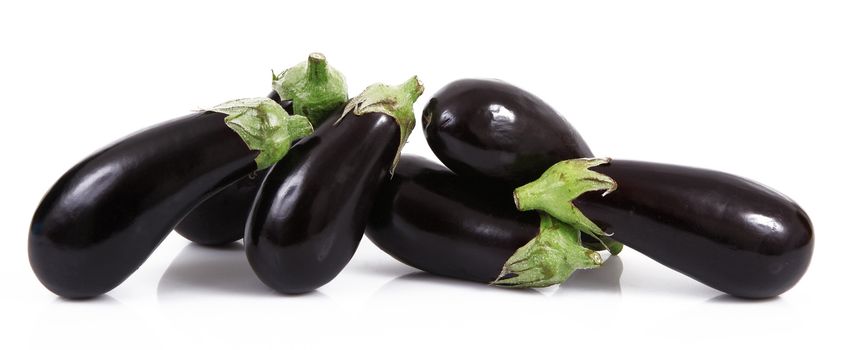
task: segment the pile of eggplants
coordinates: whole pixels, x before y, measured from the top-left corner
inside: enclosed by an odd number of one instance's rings
[[[422,122],[427,142],[444,165],[416,156],[400,155],[415,122],[413,105],[424,89],[416,76],[398,85],[375,84],[349,99],[345,79],[321,54],[312,54],[306,61],[273,76],[273,92],[267,97],[234,100],[142,130],[97,151],[67,171],[45,195],[32,218],[28,247],[30,265],[41,283],[58,296],[75,299],[96,297],[115,288],[137,270],[172,230],[200,245],[221,245],[243,239],[248,262],[260,280],[278,293],[295,294],[310,292],[332,281],[351,260],[364,235],[397,260],[430,273],[511,288],[545,287],[563,282],[576,270],[601,266],[603,249],[617,255],[626,245],[671,268],[723,292],[745,298],[766,298],[781,294],[797,283],[808,267],[813,249],[813,231],[809,218],[799,206],[785,196],[755,182],[716,171],[636,161],[596,158],[578,132],[541,99],[512,85],[496,80],[457,80],[438,91],[423,109]]]
[[[204,245],[218,245],[241,239],[247,232],[247,257],[261,279],[279,292],[296,293],[308,292],[330,281],[349,261],[362,237],[376,190],[386,178],[415,122],[411,105],[424,89],[415,76],[397,87],[374,83],[354,99],[348,99],[345,78],[319,54],[311,54],[308,60],[273,77],[274,92],[267,97],[235,100],[145,129],[119,140],[83,160],[65,173],[46,194],[33,215],[28,243],[29,263],[42,285],[61,297],[76,299],[96,297],[115,288],[137,270],[171,231],[175,229],[188,239]],[[325,214],[317,217],[314,202],[323,202]]]
[[[368,236],[376,245],[400,261],[431,273],[481,282],[495,282],[509,256],[538,234],[538,214],[519,211],[519,186],[540,177],[560,160],[593,156],[589,148],[573,127],[537,96],[501,81],[467,79],[453,82],[434,94],[422,113],[422,125],[427,141],[435,154],[449,169],[420,157],[403,157],[392,180],[381,191],[370,221]],[[622,243],[677,271],[728,294],[745,298],[765,298],[779,295],[796,284],[808,268],[813,250],[813,229],[807,214],[792,200],[769,188],[749,180],[722,172],[679,166],[627,160],[609,160],[596,167],[596,171],[615,180],[616,186],[605,193],[589,192],[572,203],[611,236],[600,237],[615,254]]]

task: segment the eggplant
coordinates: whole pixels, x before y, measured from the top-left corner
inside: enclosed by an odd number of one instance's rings
[[[808,216],[795,202],[767,187],[736,176],[708,170],[634,161],[615,160],[596,169],[602,175],[617,181],[617,190],[604,197],[592,193],[574,201],[576,207],[601,228],[613,233],[614,240],[626,244],[665,265],[726,293],[745,298],[764,298],[779,295],[795,285],[807,269],[813,252],[813,228]],[[511,184],[518,183],[531,173],[540,179],[515,190],[516,205],[522,210],[540,210],[557,217],[556,212],[575,213],[551,192],[550,186],[568,187],[552,170],[562,163],[531,162],[533,155],[555,153],[572,146],[571,140],[537,137],[548,130],[560,128],[562,124],[538,119],[519,128],[499,126],[500,121],[489,114],[472,112],[494,109],[495,101],[522,95],[522,89],[492,86],[488,81],[464,81],[454,83],[437,92],[424,110],[424,130],[433,152],[456,173],[474,177],[476,181],[489,180]],[[529,104],[510,110],[515,120],[535,112]],[[514,159],[527,159],[527,166],[512,176],[503,172],[515,165]],[[463,131],[471,126],[492,134],[486,139],[470,136]],[[508,156],[479,159],[478,150],[489,149],[496,153]],[[461,96],[493,96],[485,98],[456,98]],[[577,153],[582,147],[574,147],[572,153]],[[461,164],[454,170],[451,164]],[[452,143],[438,141],[451,139]]]
[[[439,275],[477,282],[489,283],[498,277],[505,262],[519,248],[526,244],[539,233],[539,216],[534,213],[517,211],[512,200],[512,189],[506,186],[487,186],[469,177],[456,175],[444,166],[418,156],[403,155],[391,180],[380,189],[367,225],[367,237],[378,247],[399,261],[418,269]]]
[[[311,126],[305,117],[288,115],[279,105],[269,99],[259,98],[232,101],[203,112],[195,113],[163,123],[124,138],[81,161],[62,176],[44,196],[33,216],[28,239],[28,249],[30,265],[41,283],[52,292],[65,298],[89,298],[108,292],[123,281],[138,268],[184,216],[204,199],[237,180],[274,163],[287,152],[291,140],[311,132]]]
[[[807,269],[813,251],[813,235],[810,221],[802,209],[784,196],[758,184],[729,174],[694,168],[634,161],[614,160],[595,169],[617,180],[619,188],[606,196],[596,193],[585,194],[574,202],[582,211],[616,239],[669,267],[723,292],[743,298],[765,298],[779,295],[795,285]],[[403,263],[431,273],[478,282],[493,282],[510,255],[538,234],[538,214],[516,211],[508,188],[483,185],[471,178],[456,175],[443,166],[419,157],[403,156],[392,179],[380,191],[368,225],[367,236],[378,247]]]
[[[802,208],[789,198],[761,184],[736,176],[716,171],[680,166],[628,160],[613,160],[594,169],[611,177],[618,183],[618,189],[603,197],[592,192],[574,201],[578,207],[616,240],[638,251],[660,263],[725,293],[744,298],[768,298],[782,294],[794,286],[806,272],[813,254],[814,239],[812,223]]]
[[[592,157],[591,150],[576,130],[550,106],[538,97],[513,85],[497,80],[463,79],[450,83],[435,93],[422,112],[422,127],[428,143],[439,159],[450,169],[460,175],[520,185],[536,179],[543,171],[561,160]]]
[[[327,123],[318,128],[315,133],[297,143],[286,157],[272,168],[263,183],[248,220],[244,239],[248,260],[253,270],[264,283],[280,293],[295,294],[309,292],[331,281],[349,262],[360,243],[377,189],[387,177],[415,122],[412,105],[424,88],[414,76],[403,84],[393,87],[378,84],[370,86],[360,95],[349,102],[333,124]]]
[[[315,128],[322,124],[334,110],[341,108],[348,99],[345,78],[340,72],[328,65],[325,57],[318,53],[311,53],[306,61],[273,76],[273,90],[268,97],[278,103],[290,114],[302,115],[308,118]],[[267,173],[268,168],[247,175],[203,202],[189,213],[175,228],[178,233],[193,242],[204,245],[223,245],[242,239],[248,215],[260,186]]]

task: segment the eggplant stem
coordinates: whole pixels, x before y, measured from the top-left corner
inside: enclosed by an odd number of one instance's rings
[[[273,87],[282,100],[292,100],[294,113],[306,116],[313,125],[319,125],[348,101],[348,95],[345,77],[338,71],[329,65],[324,55],[320,53],[311,53],[306,60],[278,74],[273,73]]]

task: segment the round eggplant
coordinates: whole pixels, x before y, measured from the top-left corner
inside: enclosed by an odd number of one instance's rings
[[[196,113],[155,126],[125,138],[86,158],[63,175],[45,195],[34,214],[28,240],[28,250],[31,267],[42,284],[57,295],[69,298],[88,298],[108,292],[123,281],[141,265],[184,215],[203,200],[234,181],[274,162],[286,152],[292,137],[300,136],[300,125],[310,127],[303,116],[296,121],[269,98],[237,101],[219,106],[221,110]],[[241,103],[266,111],[232,117],[221,112]],[[264,126],[263,132],[269,132],[278,143],[253,142],[252,136],[257,140],[270,135],[251,135],[245,125]]]
[[[501,186],[486,186],[471,178],[457,175],[441,165],[420,157],[403,155],[392,178],[380,190],[367,226],[367,236],[378,247],[403,263],[431,273],[466,280],[486,283],[494,281],[499,275],[507,259],[539,233],[539,219],[537,214],[517,211],[514,205],[510,188]]]
[[[250,264],[257,275],[264,283],[281,293],[294,294],[309,292],[331,281],[348,263],[359,245],[378,187],[384,182],[414,122],[411,105],[422,92],[422,87],[416,77],[397,87],[389,87],[379,84],[370,87],[361,95],[353,99],[338,116],[344,116],[333,124],[327,123],[318,128],[314,134],[300,141],[285,158],[271,169],[260,190],[248,221],[245,237],[246,253]]]
[[[796,203],[778,192],[749,180],[722,172],[679,166],[636,161],[614,160],[608,164],[597,167],[596,171],[608,175],[618,183],[617,190],[603,197],[595,193],[587,193],[575,201],[578,207],[616,240],[646,255],[660,263],[726,293],[743,298],[765,298],[780,295],[795,285],[805,273],[811,261],[814,243],[813,229],[809,217]]]
[[[424,109],[422,115],[422,127],[428,143],[436,155],[446,166],[459,175],[489,179],[520,185],[536,179],[546,169],[560,160],[591,157],[592,153],[578,132],[551,107],[538,97],[515,86],[496,80],[463,79],[451,83],[436,92]]]
[[[278,75],[274,75],[273,90],[268,97],[278,103],[290,114],[299,114],[307,117],[315,128],[322,124],[333,110],[339,109],[348,100],[346,83],[342,74],[330,66],[322,54],[312,53],[306,61],[289,69]],[[221,245],[230,243],[243,238],[247,217],[263,180],[267,173],[267,169],[249,174],[214,195],[195,208],[175,228],[179,234],[195,243],[206,245]],[[298,108],[293,107],[297,101]]]

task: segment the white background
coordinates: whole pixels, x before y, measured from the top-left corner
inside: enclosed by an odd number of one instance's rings
[[[524,1],[463,3],[350,1],[336,5],[314,1],[218,4],[213,2],[142,4],[25,1],[0,4],[0,67],[2,204],[0,348],[149,348],[159,347],[246,348],[372,347],[376,348],[533,347],[568,349],[589,347],[730,348],[740,345],[762,349],[809,347],[838,339],[843,325],[843,262],[838,250],[846,246],[843,229],[843,120],[846,115],[846,13],[843,2],[795,1],[641,1],[561,3],[554,5]],[[797,286],[777,299],[760,302],[737,301],[670,270],[629,249],[597,271],[580,272],[560,288],[518,292],[430,276],[398,263],[364,240],[357,255],[342,274],[315,293],[291,298],[274,294],[253,276],[239,245],[217,250],[195,246],[172,234],[134,275],[106,296],[85,303],[60,300],[40,285],[27,265],[26,242],[29,220],[42,195],[64,171],[93,151],[135,130],[234,98],[260,96],[270,92],[270,68],[279,70],[303,60],[312,51],[322,51],[348,78],[351,96],[377,80],[396,84],[417,73],[428,88],[415,107],[418,113],[432,94],[449,81],[466,77],[497,77],[520,86],[544,98],[575,125],[597,155],[682,164],[723,170],[760,181],[789,195],[807,210],[816,228],[816,251],[809,271]],[[432,156],[419,128],[412,135],[405,151]]]

